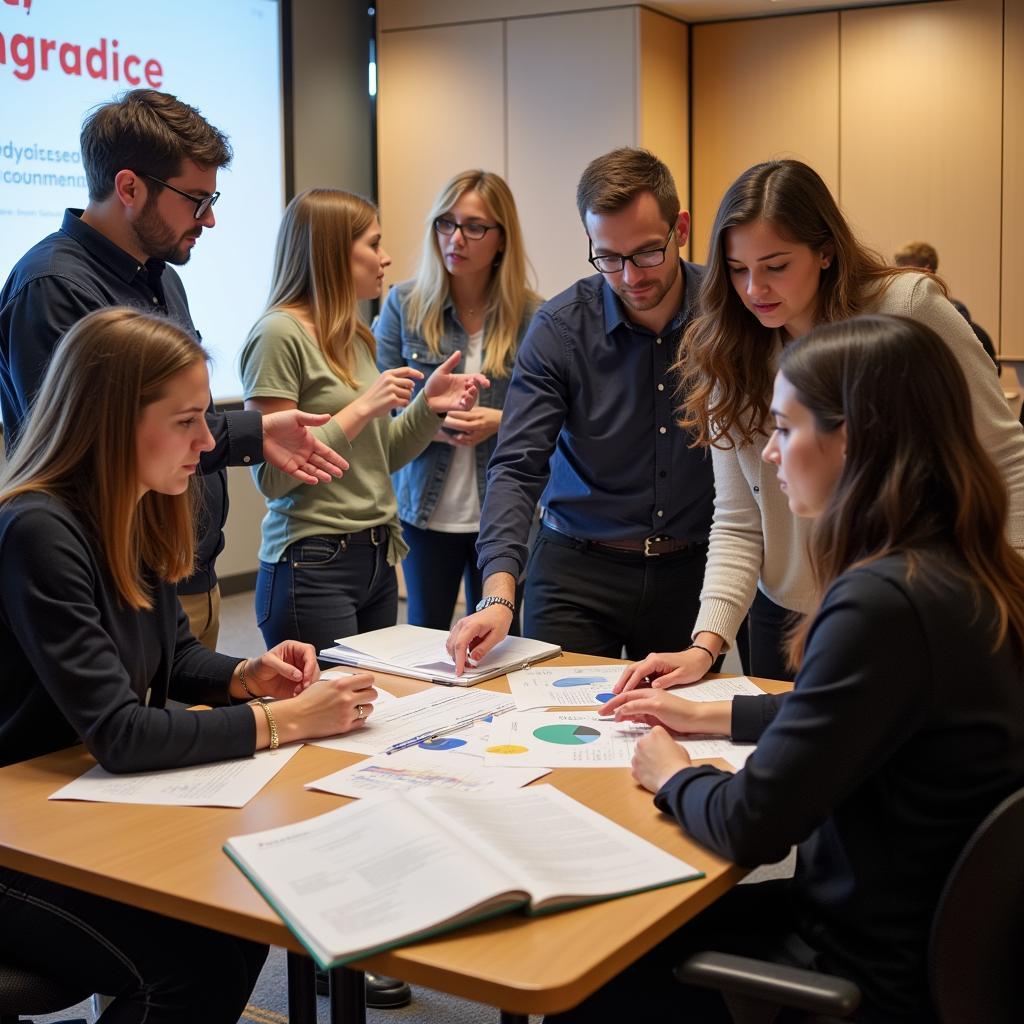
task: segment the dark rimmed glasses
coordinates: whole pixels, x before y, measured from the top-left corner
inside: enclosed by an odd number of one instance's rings
[[[433,225],[435,231],[444,236],[452,236],[456,230],[460,230],[466,240],[479,240],[485,237],[486,233],[491,230],[501,230],[502,226],[498,224],[488,225],[476,222],[459,223],[442,216],[435,219]]]
[[[651,268],[662,265],[666,258],[666,252],[674,232],[674,226],[670,231],[664,245],[659,248],[644,250],[627,255],[611,254],[597,256],[593,255],[592,241],[588,240],[588,261],[598,272],[608,274],[621,272],[624,268],[625,262],[630,261],[636,268]]]
[[[195,204],[194,220],[200,220],[205,214],[217,201],[221,194],[218,190],[209,195],[197,196],[190,194],[150,174],[143,172],[137,172],[142,176],[167,188]]]

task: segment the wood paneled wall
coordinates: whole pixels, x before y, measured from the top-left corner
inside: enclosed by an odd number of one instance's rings
[[[782,155],[802,158],[821,172],[863,240],[889,258],[900,244],[913,239],[928,240],[940,251],[940,275],[1008,354],[1024,354],[1024,293],[1012,283],[1024,260],[1024,247],[1017,240],[1024,223],[1024,201],[1009,183],[1019,180],[1024,149],[1023,6],[1011,0],[948,0],[941,2],[775,18],[693,27],[693,136],[695,257],[700,259],[719,198],[735,176],[752,163]]]

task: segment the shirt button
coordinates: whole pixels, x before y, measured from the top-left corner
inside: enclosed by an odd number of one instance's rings
[[[249,464],[251,461],[251,457],[247,455],[245,455],[242,460],[244,464]]]
[[[152,298],[152,303],[154,304],[158,304],[158,300],[155,296],[153,297]]]
[[[656,340],[656,344],[660,345],[661,343],[662,345],[662,338],[658,337]]]
[[[659,510],[657,511],[657,515],[660,519],[661,518],[665,515],[664,514],[663,510]]]
[[[659,433],[664,434],[667,432],[667,428],[663,426],[659,428]]]
[[[755,485],[752,489],[754,494],[759,493],[759,486]]]
[[[420,359],[420,355],[421,354],[413,352],[415,353],[412,353],[412,357],[415,361]]]
[[[665,389],[664,383],[660,383],[657,386],[657,390],[662,393]]]

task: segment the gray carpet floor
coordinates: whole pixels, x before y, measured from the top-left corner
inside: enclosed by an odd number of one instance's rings
[[[481,1004],[459,999],[425,988],[413,986],[413,1002],[405,1008],[394,1010],[368,1010],[367,1019],[370,1024],[492,1024],[498,1020],[498,1010]],[[240,1024],[287,1024],[286,958],[282,949],[273,948]],[[224,598],[222,603],[221,628],[218,649],[229,654],[242,656],[266,649],[255,622],[252,591]],[[49,1024],[81,1017],[92,1024],[97,1018],[90,1003],[83,1004],[53,1015],[35,1017],[36,1024]],[[759,869],[747,881],[791,875],[793,868],[791,860]],[[325,1023],[329,1018],[328,999],[318,996],[318,1020]],[[737,673],[741,671],[738,662],[731,664],[728,657],[724,671]],[[405,621],[405,605],[400,602],[400,621]]]

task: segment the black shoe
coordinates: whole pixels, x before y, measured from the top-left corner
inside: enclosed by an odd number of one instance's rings
[[[375,1008],[398,1008],[409,1004],[412,998],[411,987],[402,980],[366,971],[365,978],[366,1007]],[[318,995],[329,995],[329,981],[328,974],[318,968],[315,975],[315,987]]]

